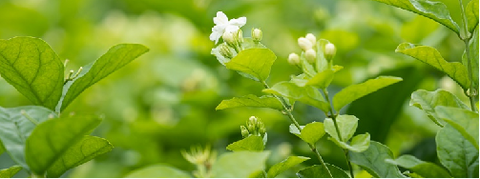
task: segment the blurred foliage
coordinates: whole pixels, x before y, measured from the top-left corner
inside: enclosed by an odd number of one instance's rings
[[[429,19],[376,2],[359,0],[241,0],[237,1],[219,0],[179,0],[173,1],[139,0],[1,0],[0,5],[0,39],[6,39],[16,36],[32,36],[44,39],[58,53],[60,58],[70,60],[65,71],[74,70],[93,61],[111,46],[120,43],[142,43],[151,51],[81,94],[63,113],[68,113],[104,115],[105,119],[94,134],[108,139],[115,147],[112,151],[65,174],[69,177],[122,177],[135,169],[149,165],[165,163],[186,171],[193,171],[195,167],[183,158],[180,151],[195,145],[210,145],[222,154],[228,144],[241,138],[239,126],[253,114],[263,119],[269,135],[266,149],[272,152],[267,162],[269,167],[291,155],[312,156],[307,145],[288,133],[289,120],[276,111],[265,109],[240,108],[223,111],[214,111],[221,100],[261,91],[262,86],[222,67],[210,53],[213,43],[208,39],[216,12],[221,10],[231,18],[247,16],[247,25],[242,29],[247,37],[253,27],[261,28],[264,36],[262,42],[278,56],[269,79],[270,84],[289,79],[290,75],[299,73],[298,69],[287,64],[288,53],[301,51],[296,44],[297,38],[309,32],[329,40],[337,46],[336,63],[345,67],[334,79],[330,91],[337,92],[342,87],[384,74],[402,77],[405,81],[354,102],[345,112],[356,116],[360,119],[358,133],[369,132],[374,140],[384,143],[391,148],[395,156],[405,152],[425,161],[435,162],[435,144],[431,139],[438,129],[420,109],[408,106],[411,92],[420,88],[428,90],[443,88],[466,100],[461,88],[442,73],[413,59],[393,52],[398,44],[404,42],[433,46],[438,49],[447,61],[461,61],[463,43],[449,30]],[[11,107],[32,104],[4,80],[0,77],[0,107]],[[324,137],[317,147],[327,162],[345,168],[344,156],[335,151],[339,149]],[[322,121],[325,117],[321,111],[300,103],[295,106],[294,114],[301,122]],[[448,6],[454,20],[460,24],[460,8],[456,1],[440,0]],[[0,155],[0,168],[6,168],[14,164],[5,153]],[[15,177],[26,177],[26,172],[20,172]],[[294,176],[294,172],[287,173],[280,177]],[[319,162],[313,159],[303,164],[311,164]]]

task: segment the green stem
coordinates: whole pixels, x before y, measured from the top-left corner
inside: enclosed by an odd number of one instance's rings
[[[294,125],[295,125],[299,132],[302,130],[299,124],[292,114],[290,109],[286,106],[288,106],[288,104],[283,98],[276,96],[278,95],[273,94],[274,97],[281,103],[285,113]],[[333,176],[327,166],[323,159],[323,158],[320,154],[315,145],[308,144],[311,149],[319,160],[322,165],[326,170],[331,178],[333,178]],[[266,89],[268,89],[270,88],[268,84],[264,81],[262,81],[263,84]]]

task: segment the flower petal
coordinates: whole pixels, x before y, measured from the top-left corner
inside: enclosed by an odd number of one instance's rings
[[[213,18],[215,24],[218,25],[226,25],[228,22],[228,18],[222,11],[218,11],[216,15],[217,16]]]
[[[245,25],[247,20],[246,17],[241,17],[237,19],[232,19],[228,22],[230,25],[234,25],[240,27],[244,26]]]
[[[217,25],[212,28],[212,33],[210,35],[210,40],[215,41],[215,45],[217,43],[219,39],[223,34],[225,26],[221,26]]]
[[[234,25],[228,25],[227,27],[226,25],[225,32],[234,33],[238,31],[239,29],[239,27]]]

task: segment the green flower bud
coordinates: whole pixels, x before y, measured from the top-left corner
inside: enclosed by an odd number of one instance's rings
[[[227,58],[231,58],[229,59],[233,58],[233,53],[230,48],[226,45],[225,44],[221,44],[220,46],[220,50],[219,51],[221,55]]]
[[[245,138],[249,136],[250,134],[248,130],[245,126],[241,125],[243,126],[240,126],[241,132],[242,137]]]
[[[299,55],[298,55],[295,53],[291,53],[290,55],[289,53],[288,62],[289,64],[294,65],[298,65],[300,63],[300,59]]]
[[[316,41],[316,37],[311,33],[308,33],[305,38],[309,40],[313,45],[314,46],[315,45],[317,40]]]
[[[251,34],[252,34],[252,38],[254,42],[260,42],[262,40],[263,34],[261,30],[257,28],[253,28]]]
[[[317,54],[315,50],[311,49],[310,49],[306,51],[305,54],[305,58],[307,59],[308,63],[312,64],[315,63],[316,59],[316,54]]]
[[[298,39],[298,45],[305,51],[310,50],[308,49],[312,49],[313,45],[307,38],[302,37]]]
[[[336,53],[336,47],[331,43],[329,43],[325,45],[324,50],[324,55],[327,60],[327,61],[331,62],[334,57]]]
[[[238,43],[242,43],[243,41],[243,32],[240,28],[237,32],[237,39],[236,39]]]

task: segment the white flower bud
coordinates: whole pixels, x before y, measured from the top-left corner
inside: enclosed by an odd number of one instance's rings
[[[291,53],[290,55],[289,53],[288,62],[289,64],[294,65],[298,65],[300,63],[300,59],[299,55],[298,55],[295,53]]]
[[[316,55],[317,55],[316,51],[312,49],[310,49],[306,51],[305,54],[305,58],[307,59],[308,63],[312,64],[315,63],[316,59]]]
[[[316,41],[316,37],[311,33],[308,33],[305,38],[309,40],[313,45],[315,45],[317,40]]]
[[[327,60],[328,61],[330,62],[332,60],[336,53],[336,47],[331,43],[329,43],[325,45],[324,50],[324,55]]]
[[[243,41],[243,32],[240,28],[237,32],[237,39],[235,39],[239,41],[238,42],[242,43]]]
[[[253,28],[255,29],[252,29],[252,34],[251,32],[252,36],[252,39],[256,42],[260,42],[262,40],[263,34],[261,30],[257,28]]]
[[[298,45],[305,51],[309,50],[307,49],[312,49],[313,45],[310,41],[310,40],[307,39],[303,37],[302,37],[298,39]]]
[[[236,39],[235,40],[234,33],[228,32],[224,32],[222,36],[222,39],[228,44],[234,44]]]

